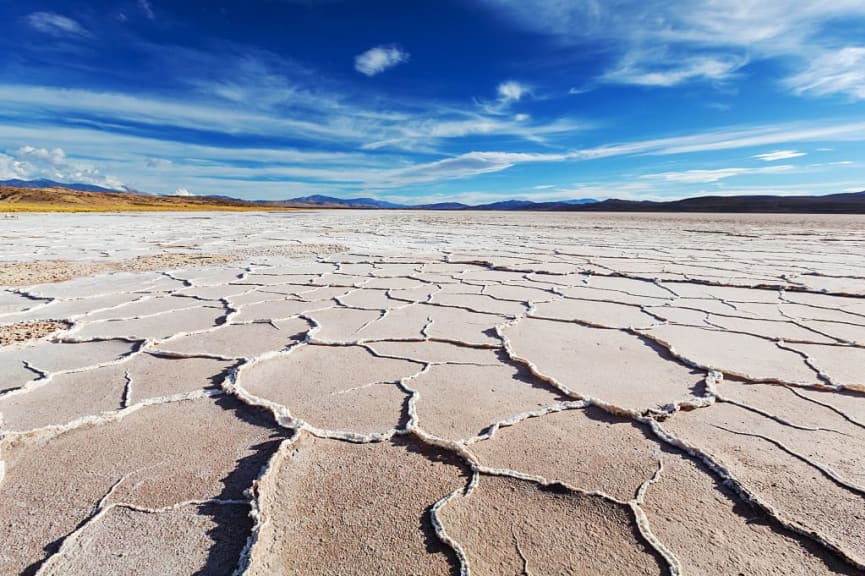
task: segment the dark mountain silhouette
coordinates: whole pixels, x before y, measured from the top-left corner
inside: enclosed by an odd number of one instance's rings
[[[672,201],[636,201],[611,199],[591,204],[566,207],[565,210],[572,211],[680,212],[741,213],[865,213],[865,191],[860,192],[835,194],[820,196],[732,196],[728,197],[718,196],[704,196]]]

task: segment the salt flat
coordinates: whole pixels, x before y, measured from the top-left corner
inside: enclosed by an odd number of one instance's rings
[[[1,574],[854,574],[865,566],[865,218],[828,216],[372,212],[328,211],[291,213],[23,215],[0,224],[0,566]]]

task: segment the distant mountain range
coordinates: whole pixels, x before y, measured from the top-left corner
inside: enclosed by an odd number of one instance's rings
[[[269,201],[255,201],[259,204],[273,206],[298,207],[339,208],[368,208],[385,209],[406,208],[406,205],[377,200],[372,198],[357,198],[345,199],[322,195],[312,195],[310,196],[300,197],[287,200]]]
[[[220,195],[189,197],[182,198],[217,204],[257,206],[269,208],[331,208],[354,209],[414,209],[448,211],[471,210],[516,211],[642,212],[771,213],[846,213],[865,214],[865,190],[860,192],[813,196],[704,196],[671,201],[643,201],[611,199],[601,201],[589,198],[550,202],[535,202],[524,200],[508,200],[478,205],[450,202],[416,205],[399,204],[370,198],[340,198],[322,195],[314,195],[282,200],[247,201]],[[41,189],[56,188],[75,191],[126,194],[136,192],[131,190],[114,190],[87,184],[67,184],[44,180],[12,180],[0,181],[0,186],[23,189]]]
[[[377,200],[372,198],[352,198],[346,199],[320,195],[314,195],[285,200],[273,201],[258,201],[261,205],[287,207],[340,208],[380,209],[412,209],[435,210],[500,210],[504,211],[517,210],[550,210],[565,209],[570,206],[589,204],[599,202],[594,199],[581,199],[558,202],[549,202],[539,203],[522,200],[509,200],[479,205],[471,205],[455,202],[446,202],[416,205],[395,203]]]
[[[474,206],[455,202],[415,205],[400,205],[367,198],[342,199],[324,196],[313,196],[263,203],[270,206],[324,208],[352,208],[375,209],[399,208],[448,211],[469,210],[514,211],[623,212],[643,212],[770,213],[865,213],[865,191],[853,193],[846,193],[818,196],[704,196],[671,201],[645,201],[610,199],[601,201],[594,199],[580,199],[550,202],[534,202],[523,200],[508,200]]]
[[[735,213],[836,213],[865,214],[865,190],[859,192],[814,196],[775,196],[771,195],[737,196],[704,196],[672,201],[635,201],[612,199],[587,205],[573,206],[566,210],[624,212],[678,212]]]

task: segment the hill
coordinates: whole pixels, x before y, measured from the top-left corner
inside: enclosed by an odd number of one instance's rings
[[[258,210],[269,209],[258,204],[234,199],[203,197],[158,196],[127,192],[77,190],[66,187],[35,188],[0,185],[0,211],[7,212],[47,211],[60,212],[144,211],[176,211],[233,210]]]
[[[30,180],[12,179],[0,181],[0,186],[41,189],[50,188],[63,188],[80,191],[99,192],[134,192],[128,189],[118,190],[108,188],[89,184],[77,183],[66,184],[47,179]]]
[[[865,214],[865,191],[860,192],[836,194],[820,196],[708,196],[689,198],[673,201],[635,201],[611,199],[591,204],[569,206],[561,209],[569,211],[647,212],[694,212],[717,213],[830,213]]]

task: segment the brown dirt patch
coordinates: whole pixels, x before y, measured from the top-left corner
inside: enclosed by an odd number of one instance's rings
[[[51,320],[40,320],[42,321],[22,322],[6,325],[0,325],[0,346],[5,346],[15,343],[24,342],[35,339],[41,338],[53,332],[67,328],[69,326],[66,322]]]

